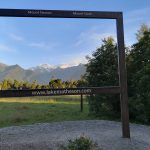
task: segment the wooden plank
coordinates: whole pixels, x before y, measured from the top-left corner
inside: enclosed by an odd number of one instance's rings
[[[26,90],[1,90],[0,93],[0,98],[5,97],[20,97],[37,96],[50,96],[67,95],[79,95],[84,94],[82,95],[99,94],[105,93],[110,94],[119,94],[120,92],[120,87],[114,86],[110,86],[112,87],[94,87],[78,88],[65,88],[49,89],[42,89]]]
[[[0,9],[0,16],[9,17],[32,17],[49,18],[85,18],[106,19],[117,19],[118,17],[121,12],[116,12],[100,11],[75,11],[53,10],[41,10],[25,9]]]
[[[120,92],[120,96],[121,112],[122,125],[122,129],[123,137],[126,138],[130,138],[130,133],[129,122],[129,118],[128,101],[127,84],[127,75],[125,61],[125,54],[124,37],[123,20],[123,15],[119,15],[121,16],[117,19],[117,34],[119,57],[118,56],[119,68],[119,74],[120,90],[121,90]]]

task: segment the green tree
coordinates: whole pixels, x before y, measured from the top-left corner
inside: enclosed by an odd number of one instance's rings
[[[39,84],[35,81],[37,80],[33,81],[31,85],[31,89],[36,89],[38,85]]]
[[[55,82],[57,86],[57,88],[63,88],[63,83],[61,79],[56,79]]]
[[[13,88],[13,84],[12,80],[8,79],[7,81],[7,85],[8,89],[12,89]]]
[[[130,110],[130,115],[132,119],[144,122],[145,123],[146,123],[150,122],[150,78],[150,31],[143,31],[143,35],[139,41],[135,44],[133,45],[131,50],[127,58],[128,78],[129,94],[130,100],[129,98]]]
[[[25,81],[27,82],[23,82],[22,89],[30,89],[31,86],[29,82]]]
[[[2,88],[0,89],[4,90],[8,90],[8,86],[6,78],[2,83]]]
[[[14,81],[13,85],[14,89],[19,89],[19,81],[15,80]]]
[[[2,90],[2,83],[0,81],[0,90]]]
[[[70,88],[70,82],[69,81],[65,81],[64,83],[66,88]]]
[[[77,87],[86,87],[88,85],[86,80],[84,76],[81,76],[81,79],[77,81]]]
[[[137,30],[136,37],[138,41],[143,38],[145,32],[150,32],[150,27],[149,29],[148,25],[144,24],[143,23],[138,31]]]
[[[100,48],[98,48],[94,53],[93,51],[92,57],[87,57],[88,61],[87,68],[86,72],[85,77],[88,83],[88,86],[95,86],[99,87],[106,86],[114,86],[118,85],[118,70],[117,63],[118,65],[117,52],[117,46],[112,37],[108,37],[102,41],[103,43]],[[89,101],[90,111],[93,113],[98,114],[102,114],[106,113],[107,115],[116,114],[114,113],[119,114],[120,110],[119,98],[118,95],[113,96],[111,95],[102,95],[104,96],[96,95],[92,95],[89,97]]]
[[[37,84],[36,88],[39,89],[41,89],[41,85],[39,84]]]
[[[51,79],[49,83],[49,87],[52,88],[63,88],[63,83],[61,79]]]

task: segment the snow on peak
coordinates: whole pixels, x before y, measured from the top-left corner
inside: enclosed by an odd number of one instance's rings
[[[57,68],[53,65],[47,64],[41,64],[37,67],[47,69],[54,69]]]
[[[70,67],[76,66],[78,65],[65,64],[55,65],[45,64],[41,64],[35,67],[29,68],[29,69],[34,71],[35,70],[43,72],[44,71],[50,71],[54,69],[60,68],[61,69],[69,68]]]
[[[64,69],[72,66],[68,64],[62,64],[58,66],[59,68]]]
[[[52,71],[50,70],[57,68],[55,66],[48,64],[39,64],[41,65],[34,67],[28,69],[35,71],[33,70],[36,70],[41,72],[46,71]]]

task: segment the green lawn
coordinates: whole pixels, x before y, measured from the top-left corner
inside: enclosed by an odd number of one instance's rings
[[[54,122],[72,120],[82,120],[93,119],[90,115],[89,117],[88,109],[88,105],[85,98],[84,99],[84,111],[80,113],[80,96],[59,96],[55,97],[35,97],[29,98],[31,97],[25,98],[18,98],[0,99],[0,127],[3,127],[17,125],[31,124],[36,123],[50,122]]]

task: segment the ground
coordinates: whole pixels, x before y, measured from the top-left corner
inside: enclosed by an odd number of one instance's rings
[[[22,98],[0,99],[0,150],[50,150],[59,150],[61,146],[67,144],[69,139],[73,139],[82,135],[90,137],[93,141],[97,143],[99,147],[98,150],[102,149],[103,150],[150,150],[150,127],[142,125],[131,124],[131,139],[126,139],[122,138],[121,126],[121,122],[98,120],[94,117],[89,115],[88,107],[87,102],[84,96],[84,110],[82,113],[80,110],[80,96],[59,96],[57,97],[48,97]]]
[[[105,150],[149,150],[150,148],[150,127],[148,126],[139,125],[133,124],[130,125],[131,129],[131,139],[128,139],[122,138],[121,125],[121,123],[112,121],[96,120],[90,120],[88,121],[70,121],[55,123],[47,123],[31,125],[11,127],[5,128],[0,129],[0,149],[3,150],[44,150],[60,150],[61,146],[61,145],[65,145],[68,141],[69,139],[73,139],[82,135],[89,137],[95,142],[97,143],[99,147],[98,150],[100,149]]]

